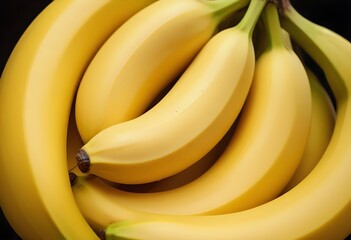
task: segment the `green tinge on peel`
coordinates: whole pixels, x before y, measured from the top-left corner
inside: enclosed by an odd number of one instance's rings
[[[244,16],[235,28],[240,29],[240,30],[248,33],[251,39],[256,24],[267,2],[266,0],[252,0],[249,5],[247,10]]]
[[[268,3],[265,8],[262,14],[262,18],[264,23],[265,29],[267,31],[268,41],[268,48],[273,49],[271,48],[284,47],[284,43],[281,32],[280,20],[279,19],[278,10],[275,4],[271,3]]]

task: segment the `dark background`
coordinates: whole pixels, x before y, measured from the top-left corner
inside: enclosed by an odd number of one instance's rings
[[[23,32],[30,23],[43,8],[51,2],[51,0],[0,0],[0,73],[2,72],[6,62],[13,48]],[[351,41],[351,0],[306,0],[302,1],[295,0],[291,0],[292,3],[299,12],[309,19],[333,30]],[[8,224],[4,215],[0,211],[0,239],[9,240],[19,239]]]

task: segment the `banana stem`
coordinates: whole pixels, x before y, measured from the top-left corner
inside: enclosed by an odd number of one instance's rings
[[[284,44],[281,33],[281,29],[279,17],[278,10],[276,5],[272,3],[268,3],[263,11],[262,16],[263,22],[265,26],[268,33],[268,48],[272,49],[274,47],[284,47]]]
[[[226,17],[232,13],[234,13],[242,9],[248,5],[250,1],[251,0],[215,0],[217,1],[210,0],[206,0],[210,6],[211,5],[215,10],[214,13],[214,17],[219,21]]]
[[[267,2],[267,0],[251,0],[251,1],[245,14],[241,21],[238,24],[235,28],[239,28],[243,31],[248,33],[250,37],[252,37],[253,31],[262,11],[264,8]]]

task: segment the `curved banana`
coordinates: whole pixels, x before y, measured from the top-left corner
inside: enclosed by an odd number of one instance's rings
[[[336,113],[331,99],[327,92],[321,84],[314,73],[310,70],[306,68],[308,74],[311,88],[312,96],[312,107],[311,126],[307,144],[303,155],[299,165],[294,174],[285,188],[284,187],[283,193],[288,191],[291,189],[304,179],[313,169],[321,158],[330,141],[334,129],[335,123],[335,119]]]
[[[59,0],[53,2],[40,13],[25,32],[14,49],[6,65],[1,77],[0,102],[0,205],[8,221],[20,237],[24,239],[98,239],[79,211],[73,197],[67,172],[66,147],[67,126],[71,104],[82,74],[99,47],[123,22],[140,9],[150,4],[152,0],[131,1],[121,0],[88,0],[84,1],[76,0]]]
[[[251,208],[273,199],[281,192],[295,171],[303,154],[307,140],[310,126],[311,106],[311,96],[308,78],[303,65],[297,55],[292,51],[284,47],[280,32],[278,16],[268,22],[269,27],[270,45],[257,61],[253,82],[247,99],[243,108],[234,134],[225,150],[213,166],[197,179],[181,187],[168,191],[152,193],[131,193],[115,190],[114,199],[127,206],[149,212],[182,215],[227,213]]]
[[[351,149],[349,145],[351,133],[351,69],[348,64],[351,54],[351,43],[347,40],[334,32],[312,22],[302,16],[289,4],[284,5],[282,26],[288,31],[291,36],[319,65],[323,69],[336,101],[336,119],[335,128],[330,142],[324,154],[312,172],[294,188],[281,196],[263,205],[242,212],[223,215],[209,216],[183,216],[177,219],[164,216],[165,220],[161,220],[157,216],[152,220],[136,220],[120,221],[106,228],[106,239],[136,239],[143,240],[150,239],[154,240],[197,239],[205,240],[220,239],[224,240],[239,239],[251,240],[260,239],[280,240],[285,239],[302,239],[306,240],[323,239],[331,239],[342,240],[346,238],[351,231],[350,223],[351,209],[351,192],[350,183]]]
[[[235,27],[223,30],[210,39],[165,97],[147,112],[140,116],[131,120],[117,124],[101,131],[85,144],[77,154],[77,164],[82,172],[96,175],[113,182],[129,184],[137,184],[155,181],[174,175],[195,163],[219,142],[234,122],[242,108],[250,88],[254,72],[255,58],[251,39],[252,31],[265,1],[256,1],[257,8],[249,11],[240,23]]]
[[[96,55],[89,66],[83,77],[77,94],[76,107],[76,116],[78,128],[84,142],[88,141],[100,131],[115,124],[132,119],[142,114],[150,102],[166,85],[175,80],[178,75],[185,69],[203,46],[218,30],[219,24],[232,13],[237,11],[247,5],[249,0],[170,0],[166,1],[158,1],[139,12],[131,18],[109,38]]]
[[[124,184],[116,184],[109,182],[109,184],[113,186],[126,191],[137,192],[155,192],[167,190],[175,188],[186,184],[192,181],[204,173],[218,158],[225,148],[229,141],[232,135],[236,125],[237,121],[236,121],[229,131],[226,134],[222,140],[201,159],[194,164],[188,168],[174,175],[159,181],[143,184],[132,185]],[[71,111],[68,128],[67,139],[67,154],[68,170],[78,176],[87,175],[80,172],[77,166],[75,156],[78,150],[83,146],[83,142],[79,134],[75,121],[74,106],[73,106]],[[152,101],[157,102],[169,91],[168,87],[162,91],[164,92],[157,97]]]

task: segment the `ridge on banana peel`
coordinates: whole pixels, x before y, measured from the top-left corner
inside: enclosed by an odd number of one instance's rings
[[[306,70],[309,77],[312,95],[312,108],[311,127],[307,144],[303,155],[299,165],[291,178],[282,193],[284,193],[290,190],[305,178],[313,169],[315,167],[325,151],[330,141],[335,125],[335,110],[331,98],[326,90],[319,81],[317,77],[311,70],[306,67]]]
[[[204,0],[169,0],[167,1],[158,1],[143,9],[132,17],[107,40],[94,57],[83,77],[77,93],[76,108],[76,116],[78,128],[84,142],[88,141],[100,131],[115,124],[132,119],[140,115],[145,111],[152,99],[167,85],[173,82],[184,70],[207,41],[220,30],[219,25],[229,16],[247,5],[250,0],[218,0],[214,1]]]
[[[336,33],[310,21],[298,13],[289,2],[285,2],[282,12],[282,25],[289,33],[296,43],[302,47],[322,69],[336,99],[336,124],[331,140],[325,152],[316,166],[307,177],[292,189],[279,197],[263,205],[242,212],[223,215],[207,216],[182,216],[182,218],[161,220],[156,218],[147,220],[121,221],[110,225],[106,230],[106,239],[128,238],[137,239],[195,239],[270,239],[274,240],[283,239],[345,239],[351,232],[350,220],[351,212],[351,190],[350,186],[351,178],[349,171],[351,164],[351,150],[349,143],[351,132],[351,69],[348,65],[351,54],[351,43]]]
[[[285,193],[291,189],[304,179],[312,170],[316,165],[320,159],[329,143],[335,126],[335,109],[331,97],[312,70],[305,65],[305,67],[311,87],[312,103],[311,127],[309,133],[307,144],[299,164],[293,175],[284,189],[281,194]],[[287,48],[293,50],[293,45],[291,41],[289,33],[285,30],[281,28],[281,31],[284,43]]]
[[[273,199],[280,193],[291,177],[300,161],[307,141],[310,126],[311,106],[310,87],[305,69],[297,55],[285,47],[280,32],[280,28],[277,15],[276,20],[268,24],[270,43],[265,52],[258,59],[252,84],[234,133],[227,147],[211,168],[195,180],[181,187],[168,191],[153,193],[131,193],[115,190],[113,198],[120,203],[130,207],[145,211],[165,214],[190,215],[229,213],[254,207]],[[258,9],[263,8],[265,2],[259,1],[248,9],[248,16],[259,16],[260,12]],[[278,29],[278,35],[273,31]],[[269,135],[269,141],[265,140]],[[276,125],[280,125],[279,130]]]
[[[236,26],[237,27],[220,31],[208,41],[168,93],[153,107],[139,117],[109,127],[101,131],[85,144],[77,154],[77,165],[83,173],[93,174],[112,182],[128,184],[137,184],[155,181],[168,177],[177,173],[192,165],[213,148],[226,133],[239,115],[251,85],[255,63],[254,51],[251,39],[253,27],[257,20],[258,16],[248,16]]]
[[[73,197],[67,172],[66,147],[67,123],[72,102],[82,73],[98,49],[108,36],[127,19],[142,8],[155,1],[145,0],[131,2],[123,0],[104,0],[100,1],[90,0],[83,1],[77,0],[61,0],[50,3],[32,22],[21,37],[12,52],[7,62],[1,77],[0,100],[0,204],[5,216],[12,227],[22,239],[98,239],[78,209]]]
[[[238,118],[231,128],[215,147],[208,152],[205,156],[189,167],[182,171],[176,174],[166,178],[154,182],[143,184],[138,185],[122,184],[114,184],[110,182],[107,183],[121,190],[129,192],[150,193],[155,192],[159,192],[174,189],[185,185],[190,183],[198,178],[209,170],[218,159],[225,149],[229,142],[235,130],[237,124]]]

